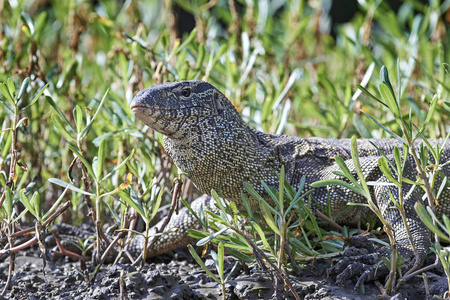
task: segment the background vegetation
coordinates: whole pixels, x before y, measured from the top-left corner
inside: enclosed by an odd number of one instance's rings
[[[401,130],[386,107],[362,95],[355,84],[361,84],[378,97],[379,72],[382,65],[386,65],[393,80],[394,89],[401,98],[401,112],[405,117],[411,113],[414,123],[424,123],[432,96],[437,95],[436,110],[424,133],[429,138],[441,138],[447,136],[450,111],[448,100],[450,83],[448,78],[450,1],[399,1],[393,9],[386,1],[357,1],[357,11],[349,21],[341,24],[332,23],[331,1],[269,0],[249,1],[186,1],[182,0],[170,1],[67,1],[47,0],[35,1],[0,1],[0,82],[4,82],[0,99],[0,192],[17,202],[21,191],[33,204],[40,202],[43,216],[64,192],[64,181],[94,195],[97,219],[124,225],[126,208],[115,195],[99,196],[115,190],[125,180],[128,171],[134,175],[126,194],[141,195],[154,184],[169,192],[176,170],[160,145],[161,136],[134,119],[128,105],[139,90],[160,82],[189,79],[207,80],[221,90],[235,105],[250,125],[265,132],[336,138],[345,138],[356,134],[359,138],[379,138],[389,136],[360,111],[366,111],[395,133]],[[60,219],[76,225],[89,218],[87,206],[91,197],[72,189],[60,199],[70,199],[70,207]],[[16,159],[26,167],[10,178],[10,164]],[[72,165],[75,155],[85,159],[88,170],[83,170],[80,163]],[[195,194],[191,185],[186,183],[183,195],[188,198]],[[31,78],[22,93],[20,89],[26,78]],[[32,101],[46,84],[44,95]],[[2,207],[4,215],[8,215],[8,207]],[[6,95],[14,89],[13,99]],[[167,192],[163,197],[164,202],[170,198]],[[25,116],[28,122],[19,122]],[[194,28],[188,27],[190,19]]]

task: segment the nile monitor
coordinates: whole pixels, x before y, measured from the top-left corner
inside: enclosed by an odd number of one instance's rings
[[[201,81],[184,81],[154,85],[137,93],[131,104],[131,108],[136,117],[150,127],[164,135],[164,147],[180,170],[185,173],[202,193],[210,194],[212,189],[223,195],[227,200],[234,201],[240,209],[244,209],[240,193],[245,192],[244,183],[250,183],[260,195],[270,199],[261,182],[263,181],[270,186],[278,187],[279,183],[277,175],[283,165],[285,169],[285,178],[295,188],[299,186],[302,176],[306,177],[305,190],[312,189],[311,184],[320,180],[341,178],[333,172],[340,170],[334,159],[335,155],[344,159],[349,169],[355,174],[355,169],[351,158],[350,139],[339,139],[303,138],[284,135],[267,134],[247,126],[231,102],[211,84]],[[374,145],[386,154],[388,158],[393,159],[392,153],[395,146],[402,148],[401,142],[395,139],[358,140],[358,146],[361,167],[366,181],[381,183],[370,186],[372,196],[376,201],[384,217],[393,226],[398,251],[402,254],[404,264],[411,266],[415,260],[404,224],[397,209],[392,208],[389,192],[398,199],[398,187],[384,184],[389,181],[379,169],[377,161],[381,155]],[[423,192],[422,188],[415,188],[405,201],[407,218],[414,243],[419,255],[418,264],[422,264],[430,245],[430,233],[415,213],[413,206],[416,201],[422,201]],[[313,188],[311,195],[315,201],[324,205],[329,201],[332,215],[336,215],[348,207],[347,202],[366,203],[365,197],[339,186],[330,186],[327,188]],[[151,256],[187,244],[190,240],[186,233],[187,228],[200,228],[195,219],[185,210],[178,216],[174,216],[168,227],[177,226],[179,231],[164,236],[148,256]],[[380,254],[368,259],[366,255],[343,259],[337,268],[339,273],[338,281],[342,281],[350,276],[361,275],[362,282],[374,279],[374,272],[380,260]],[[346,224],[354,224],[367,215],[368,208],[361,206],[355,206],[336,221]],[[405,161],[404,177],[415,181],[418,173],[410,154]],[[450,191],[446,188],[442,194],[438,214],[449,213]],[[214,208],[209,197],[204,196],[193,202],[193,206],[198,207],[203,202],[207,209]],[[441,157],[444,161],[448,160],[450,153],[448,146]],[[254,208],[258,207],[258,201],[249,196],[250,205]],[[387,272],[387,268],[383,266],[377,270],[377,276]],[[450,167],[446,166],[442,171],[446,176],[450,176]],[[412,186],[404,184],[405,196]],[[430,140],[432,147],[440,140]]]

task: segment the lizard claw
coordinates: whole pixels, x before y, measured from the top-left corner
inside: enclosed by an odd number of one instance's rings
[[[330,275],[336,278],[336,283],[339,285],[343,285],[356,277],[358,279],[354,289],[358,290],[362,284],[376,279],[384,275],[388,274],[389,270],[383,263],[380,263],[382,257],[389,253],[384,249],[376,249],[368,239],[364,236],[355,236],[350,238],[346,245],[350,246],[344,251],[343,258],[333,266],[329,270]]]

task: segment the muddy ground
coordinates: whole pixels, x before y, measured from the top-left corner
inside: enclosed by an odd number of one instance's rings
[[[161,256],[146,264],[141,272],[136,272],[136,269],[128,264],[108,265],[102,266],[94,284],[88,284],[82,274],[78,272],[80,263],[70,262],[64,257],[54,262],[48,261],[44,267],[43,260],[38,257],[38,250],[35,246],[16,255],[16,263],[12,286],[8,292],[6,297],[10,299],[222,299],[220,286],[211,279],[193,260],[188,252],[184,250],[177,251],[173,254]],[[318,263],[309,265],[303,269],[299,275],[290,274],[290,279],[296,291],[302,299],[375,299],[380,293],[379,289],[373,284],[365,284],[365,293],[353,291],[353,282],[345,286],[336,286],[332,279],[327,279],[324,265]],[[275,299],[270,274],[259,270],[258,266],[244,266],[240,265],[232,276],[226,287],[226,299]],[[402,287],[393,299],[427,299],[423,278],[415,278]],[[446,279],[441,269],[427,273],[430,294],[429,299],[434,295],[442,296],[447,288]],[[0,264],[0,285],[2,289],[6,281],[9,264],[9,258]],[[294,299],[292,295],[279,293],[279,299]],[[211,259],[207,259],[206,264],[210,269],[215,270],[214,264]],[[233,258],[228,258],[228,272],[234,264]],[[87,274],[92,274],[92,267]]]

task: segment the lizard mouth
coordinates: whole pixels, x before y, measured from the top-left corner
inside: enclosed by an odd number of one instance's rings
[[[178,108],[160,108],[162,107],[155,108],[150,106],[139,104],[132,104],[130,107],[133,112],[134,113],[141,110],[163,111],[169,111],[182,110],[186,110],[194,108],[206,109],[210,110],[210,108],[209,107],[196,105],[186,107]]]
[[[149,107],[143,105],[137,104],[132,104],[131,107],[130,107],[133,112],[137,110],[146,109]]]

